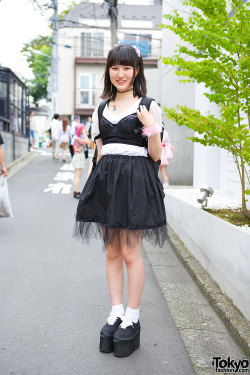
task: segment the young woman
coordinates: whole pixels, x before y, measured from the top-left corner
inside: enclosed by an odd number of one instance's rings
[[[143,61],[139,50],[131,46],[125,45],[118,45],[111,50],[108,55],[104,79],[104,88],[102,96],[106,101],[102,102],[95,110],[92,117],[94,135],[99,137],[96,142],[98,150],[98,162],[95,169],[91,171],[82,193],[77,210],[74,235],[86,241],[95,236],[103,238],[106,251],[106,272],[112,307],[107,323],[100,331],[100,351],[105,352],[112,352],[119,357],[129,356],[140,344],[140,333],[139,310],[144,283],[144,266],[141,251],[141,245],[142,239],[151,240],[162,247],[167,236],[163,189],[158,176],[158,167],[161,154],[161,111],[156,102],[146,96],[146,81],[144,76]],[[128,278],[128,306],[125,313],[123,305],[123,295],[124,275],[123,262],[125,262]]]
[[[160,170],[162,178],[163,184],[163,188],[168,188],[169,186],[169,178],[167,172],[167,165],[171,164],[170,163],[170,159],[174,158],[173,157],[174,146],[171,143],[171,141],[168,134],[166,130],[164,130],[162,142],[162,148],[161,159]]]
[[[89,141],[86,132],[83,125],[82,124],[78,124],[75,128],[74,147],[74,153],[73,157],[72,162],[74,169],[74,183],[73,181],[74,190],[73,197],[79,200],[81,195],[80,190],[80,182],[84,167],[85,167],[85,161],[84,148]]]
[[[59,137],[60,146],[62,149],[62,162],[66,162],[66,155],[69,147],[69,143],[71,136],[70,131],[70,127],[68,124],[68,120],[67,118],[63,118],[62,127],[60,131],[60,139]]]

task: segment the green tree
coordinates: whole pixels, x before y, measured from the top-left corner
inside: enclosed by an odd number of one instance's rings
[[[48,81],[50,73],[50,69],[52,56],[52,36],[40,36],[27,43],[25,43],[23,48],[22,48],[21,52],[26,58],[29,66],[33,72],[34,78],[29,80],[23,79],[29,88],[30,94],[33,97],[35,105],[38,105],[39,99],[48,99]],[[47,11],[51,12],[53,5],[52,1],[38,0],[30,0],[34,5],[44,16]],[[59,20],[61,20],[77,5],[77,1],[72,1],[72,3],[64,10],[59,14]],[[50,22],[50,27],[52,30],[52,25]]]
[[[48,99],[48,92],[47,88],[48,84],[48,78],[50,73],[49,69],[51,64],[52,50],[51,44],[53,38],[49,37],[40,36],[35,39],[33,39],[30,43],[26,43],[21,51],[27,59],[28,65],[32,70],[34,78],[29,80],[25,80],[29,88],[30,94],[33,98],[36,105],[38,105],[38,101],[41,99]]]
[[[198,142],[204,145],[215,146],[225,149],[232,153],[240,178],[242,190],[242,211],[246,217],[250,218],[250,212],[246,207],[246,194],[250,193],[246,188],[246,179],[249,183],[250,148],[249,85],[249,14],[247,8],[250,3],[243,4],[242,0],[233,0],[229,2],[234,11],[234,15],[229,18],[227,10],[228,1],[224,0],[185,0],[184,5],[189,6],[190,16],[185,20],[176,10],[164,16],[166,23],[160,26],[170,30],[180,37],[183,45],[178,45],[174,55],[169,57],[161,57],[163,63],[182,68],[176,70],[176,74],[183,77],[182,82],[204,82],[207,91],[204,95],[212,102],[216,103],[221,111],[219,119],[209,113],[203,115],[197,110],[182,105],[175,108],[164,108],[167,117],[175,121],[180,126],[184,125],[200,134],[189,138],[194,142]]]

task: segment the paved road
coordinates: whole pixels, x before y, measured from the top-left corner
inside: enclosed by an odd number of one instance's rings
[[[14,219],[2,219],[0,223],[0,330],[1,334],[0,357],[0,375],[118,375],[143,375],[194,375],[194,371],[178,331],[159,287],[148,260],[144,257],[146,273],[146,279],[140,318],[142,326],[140,349],[127,358],[117,358],[110,354],[100,353],[98,349],[100,329],[105,322],[110,310],[110,303],[105,274],[105,258],[100,241],[93,241],[90,246],[84,246],[71,237],[77,201],[73,199],[71,184],[72,171],[68,169],[70,164],[63,165],[52,160],[46,153],[41,154],[13,176],[9,181],[10,195],[14,213]],[[124,302],[126,307],[127,295],[125,294]]]

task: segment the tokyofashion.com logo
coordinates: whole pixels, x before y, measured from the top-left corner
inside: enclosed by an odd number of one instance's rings
[[[249,373],[249,360],[242,358],[244,359],[237,360],[231,359],[229,356],[226,360],[221,357],[213,357],[213,361],[212,364],[215,368],[216,372],[223,372],[224,374],[237,373]]]

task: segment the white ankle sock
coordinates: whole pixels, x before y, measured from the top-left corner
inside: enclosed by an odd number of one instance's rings
[[[112,308],[111,312],[114,316],[118,317],[122,317],[120,316],[124,315],[124,308],[123,304],[119,304],[121,305],[113,305]]]
[[[132,322],[137,323],[139,319],[139,307],[138,309],[134,309],[127,307],[126,311],[125,316],[131,320]]]

